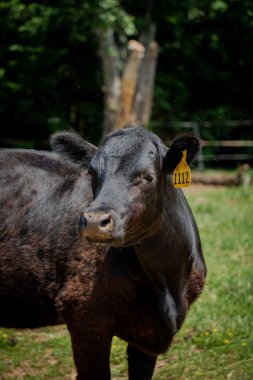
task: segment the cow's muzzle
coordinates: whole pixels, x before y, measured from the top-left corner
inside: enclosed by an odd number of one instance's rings
[[[79,222],[79,231],[81,235],[86,237],[90,241],[94,243],[100,243],[109,244],[113,239],[112,233],[113,233],[115,221],[112,213],[107,211],[93,210],[82,213]]]

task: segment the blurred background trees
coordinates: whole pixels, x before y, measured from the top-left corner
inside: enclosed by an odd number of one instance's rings
[[[98,142],[103,134],[121,123],[127,115],[146,124],[166,139],[173,131],[171,121],[182,120],[208,121],[252,119],[253,79],[252,71],[253,53],[252,47],[253,33],[253,4],[251,0],[191,0],[187,1],[165,0],[138,2],[131,0],[42,0],[38,2],[26,0],[2,0],[0,4],[0,116],[1,140],[18,139],[33,141],[47,139],[49,134],[60,128],[73,128],[90,140]],[[135,68],[129,82],[129,65]],[[122,108],[122,101],[129,106]],[[151,79],[147,86],[147,78]],[[150,112],[153,103],[152,116]]]

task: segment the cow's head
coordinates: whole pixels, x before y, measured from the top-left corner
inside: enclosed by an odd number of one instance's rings
[[[164,205],[164,195],[166,180],[166,176],[172,172],[181,160],[183,150],[187,149],[187,163],[191,162],[199,148],[199,142],[194,136],[184,136],[176,138],[168,149],[156,135],[141,127],[128,127],[109,134],[98,149],[74,134],[63,132],[57,134],[52,137],[52,145],[53,149],[67,156],[71,160],[88,169],[92,180],[93,200],[87,209],[83,210],[80,220],[80,231],[90,242],[115,246],[127,246],[137,244],[154,234],[159,225]]]

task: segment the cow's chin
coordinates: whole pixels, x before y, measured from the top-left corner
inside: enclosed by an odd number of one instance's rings
[[[91,237],[86,237],[86,238],[90,244],[94,245],[92,246],[103,247],[109,247],[120,248],[132,246],[139,243],[138,239],[134,238],[136,237],[130,238],[129,236],[129,239],[125,240],[121,238],[112,238],[108,239]]]
[[[135,223],[131,224],[131,229],[126,228],[129,226],[122,226],[115,231],[115,233],[105,236],[97,235],[90,236],[84,235],[89,243],[95,246],[106,247],[111,247],[120,248],[138,245],[142,244],[143,240],[146,240],[154,229],[153,226],[148,226],[147,230],[143,229],[141,235],[139,232],[140,229],[133,224]]]
[[[102,247],[111,247],[109,246],[116,247],[120,247],[127,246],[123,243],[125,242],[121,239],[109,238],[105,239],[103,238],[87,237],[85,238],[89,241],[88,242],[95,246]]]

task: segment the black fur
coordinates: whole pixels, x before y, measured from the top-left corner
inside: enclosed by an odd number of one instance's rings
[[[0,303],[1,307],[0,325],[21,328],[66,323],[72,339],[73,352],[79,380],[110,380],[109,358],[112,337],[115,335],[128,342],[129,380],[151,380],[157,355],[167,350],[175,334],[181,326],[189,307],[202,291],[206,270],[197,227],[183,193],[172,186],[170,176],[165,175],[181,160],[182,149],[188,148],[188,157],[191,162],[198,146],[197,139],[190,137],[182,137],[174,142],[169,151],[157,136],[141,128],[132,127],[118,131],[107,137],[98,150],[77,136],[65,132],[52,136],[52,145],[56,153],[21,150],[0,150]],[[79,236],[79,227],[83,236]]]

